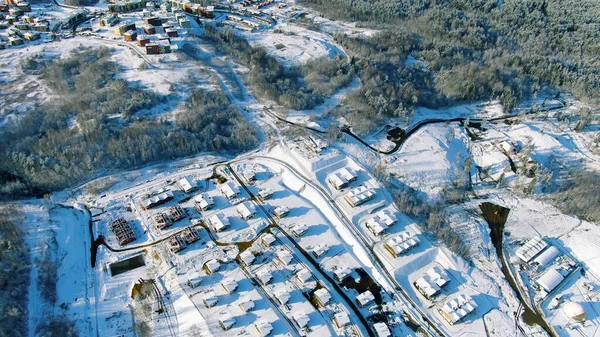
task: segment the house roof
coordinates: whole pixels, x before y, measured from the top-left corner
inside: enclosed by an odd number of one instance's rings
[[[548,270],[538,278],[536,282],[538,285],[548,292],[550,292],[553,290],[564,280],[564,276],[557,271],[557,270],[553,268]]]
[[[298,324],[298,326],[302,328],[308,325],[308,324],[310,320],[307,314],[303,311],[299,311],[299,312],[294,313],[292,317],[293,317],[294,321]]]
[[[543,267],[547,265],[551,262],[555,260],[556,258],[562,254],[556,247],[552,246],[550,246],[535,258],[533,262]]]
[[[334,315],[334,319],[339,327],[342,327],[347,325],[350,324],[350,320],[349,315],[345,312],[339,312]]]
[[[251,251],[247,250],[246,250],[239,255],[241,260],[247,265],[249,265],[254,261],[255,257]]]
[[[327,304],[331,298],[331,296],[327,290],[323,288],[320,288],[314,292],[314,294],[323,304]]]
[[[356,297],[356,300],[363,306],[369,303],[375,299],[373,294],[368,290],[360,294]]]
[[[547,242],[542,239],[538,237],[534,237],[528,241],[522,246],[518,248],[515,255],[525,262],[529,262],[532,259],[538,254],[545,248],[548,246]]]

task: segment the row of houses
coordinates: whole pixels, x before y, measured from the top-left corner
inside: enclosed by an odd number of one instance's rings
[[[123,246],[129,243],[134,241],[136,238],[135,234],[130,224],[123,218],[119,218],[111,222],[111,230],[115,235],[120,246]]]
[[[397,220],[394,215],[389,214],[385,211],[381,210],[372,217],[367,220],[365,224],[367,228],[376,236],[378,236],[385,232],[388,228],[396,224]]]
[[[171,207],[165,212],[154,214],[155,229],[162,230],[169,227],[174,223],[182,219],[187,216],[186,212],[180,205],[175,205]]]
[[[201,239],[199,232],[193,227],[188,227],[178,235],[171,237],[168,241],[169,250],[173,253],[179,252],[185,249],[189,245]]]
[[[347,187],[350,183],[356,181],[357,177],[356,173],[355,173],[349,168],[343,168],[333,173],[329,176],[328,181],[335,189],[340,190]]]
[[[363,185],[355,188],[349,191],[344,197],[350,206],[356,207],[366,202],[375,198],[376,194],[376,190]]]
[[[450,281],[445,271],[437,267],[433,267],[427,271],[425,275],[416,280],[413,284],[418,291],[426,298],[430,300],[440,293],[440,291],[448,285]]]
[[[418,245],[419,241],[417,237],[407,231],[404,231],[388,240],[385,242],[384,246],[390,253],[395,258],[407,252]]]

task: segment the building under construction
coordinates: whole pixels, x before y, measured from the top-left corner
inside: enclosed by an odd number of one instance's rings
[[[135,240],[136,237],[130,224],[123,218],[118,218],[120,219],[114,220],[111,224],[111,229],[116,236],[121,247]]]

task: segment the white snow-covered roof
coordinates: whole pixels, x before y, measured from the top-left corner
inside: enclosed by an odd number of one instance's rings
[[[239,188],[235,185],[229,182],[227,182],[221,186],[220,191],[229,199],[231,199],[235,197],[239,194]]]
[[[544,267],[561,255],[561,253],[556,247],[552,246],[550,246],[535,258],[533,262],[538,265],[542,267]]]
[[[208,260],[204,265],[204,267],[210,271],[211,273],[216,271],[219,270],[220,266],[219,262],[215,260]]]
[[[347,181],[344,179],[336,172],[336,173],[331,174],[329,178],[329,182],[337,189],[339,189],[347,184]]]
[[[173,192],[171,191],[167,191],[143,200],[142,203],[145,208],[147,208],[151,207],[156,204],[173,198],[174,196]]]
[[[339,268],[335,270],[334,273],[337,279],[342,280],[346,277],[351,274],[352,271],[350,269],[346,268]]]
[[[251,251],[247,250],[243,252],[239,255],[239,256],[242,262],[243,260],[244,264],[249,265],[254,261],[255,257]]]
[[[224,314],[219,318],[219,322],[225,331],[226,330],[227,330],[234,326],[236,321],[235,322],[235,318],[230,315],[232,314]]]
[[[361,307],[363,307],[375,300],[374,295],[368,290],[360,294],[356,297],[356,301],[358,302]]]
[[[528,241],[522,246],[518,248],[516,252],[516,256],[520,258],[523,262],[527,263],[549,245],[542,239],[538,237],[534,237]]]
[[[328,250],[328,246],[321,244],[314,247],[313,252],[314,255],[318,257],[319,257],[325,254]]]
[[[393,237],[386,242],[385,245],[388,250],[393,251],[394,256],[397,256],[413,248],[418,245],[419,241],[415,236],[406,231],[404,231]]]
[[[185,177],[178,181],[179,186],[183,189],[183,191],[187,193],[188,192],[192,190],[196,187],[196,185],[195,181],[190,180],[188,177]]]
[[[262,336],[266,336],[270,334],[273,329],[272,325],[268,322],[262,321],[260,321],[255,323],[255,326],[258,331]]]
[[[285,288],[281,287],[275,289],[273,293],[274,295],[281,304],[284,305],[289,301],[290,297],[291,297],[289,293]]]
[[[341,328],[349,324],[350,324],[350,320],[349,315],[345,312],[339,312],[334,315],[334,319],[336,323],[337,326]]]
[[[273,212],[277,217],[283,217],[289,213],[289,209],[287,206],[283,205],[275,208]]]
[[[372,199],[377,195],[374,189],[369,188],[365,186],[360,186],[353,189],[348,192],[345,196],[345,198],[350,205],[357,206]]]
[[[564,279],[564,276],[557,271],[557,270],[553,268],[548,270],[539,277],[536,282],[539,286],[543,288],[548,293],[555,289]]]
[[[280,250],[276,253],[278,259],[286,266],[290,264],[293,258],[289,251],[284,249]]]
[[[331,296],[327,290],[323,288],[320,288],[314,292],[314,294],[319,301],[324,305],[326,305],[329,301],[331,298]]]
[[[301,236],[308,231],[308,227],[303,223],[299,224],[294,225],[291,230],[293,234],[297,236]]]
[[[374,217],[369,219],[368,219],[366,223],[367,228],[375,235],[377,236],[384,232],[384,231],[388,229],[388,226],[384,223],[380,221],[378,217]]]
[[[243,299],[239,304],[240,308],[245,312],[251,311],[254,307],[254,301],[250,299]]]
[[[214,292],[212,291],[211,291],[203,295],[203,301],[207,307],[211,307],[217,304],[218,300]]]
[[[194,200],[200,207],[203,210],[211,207],[214,206],[214,202],[213,198],[206,193],[202,193],[196,196],[195,195]]]
[[[478,307],[475,301],[469,296],[465,296],[464,294],[460,294],[460,295],[453,299],[447,302],[441,307],[440,312],[451,324],[453,324],[459,321],[472,312]]]
[[[430,298],[435,295],[445,286],[449,283],[449,279],[444,271],[437,267],[433,267],[427,271],[425,275],[415,281],[415,285],[426,297]]]
[[[243,202],[237,206],[237,211],[243,219],[248,219],[254,216],[256,212],[255,207],[252,203],[248,202]]]
[[[276,240],[275,236],[270,233],[266,233],[262,238],[262,242],[266,245],[269,246],[275,242]]]
[[[265,269],[261,269],[257,274],[258,279],[259,279],[262,284],[268,284],[272,279],[272,275],[269,270]]]
[[[381,323],[377,323],[373,324],[373,328],[374,328],[376,333],[378,337],[390,337],[391,335],[391,333],[386,323],[380,322]]]
[[[337,171],[341,177],[348,181],[351,181],[356,180],[357,176],[356,175],[353,171],[352,169],[346,167]]]
[[[376,217],[380,219],[378,220],[388,226],[392,226],[396,223],[397,219],[395,215],[391,214],[390,214],[384,210],[382,210],[376,213]]]
[[[307,314],[303,311],[298,311],[300,312],[295,312],[292,316],[297,325],[301,328],[307,326],[310,320]]]
[[[209,220],[210,224],[213,226],[214,230],[218,232],[228,228],[230,225],[229,219],[225,216],[223,214],[219,213],[220,214],[215,214],[210,217]]]
[[[273,193],[272,189],[268,188],[263,188],[265,189],[260,189],[258,193],[261,198],[266,199],[270,198],[273,194]]]
[[[225,290],[229,293],[233,293],[237,288],[238,285],[236,281],[232,279],[228,278],[225,278],[221,283],[221,284]]]
[[[307,269],[303,267],[296,272],[296,277],[303,283],[307,281],[311,278],[312,275],[310,271]]]

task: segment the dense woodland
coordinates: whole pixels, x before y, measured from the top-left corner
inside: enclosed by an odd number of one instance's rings
[[[34,189],[53,190],[84,181],[106,169],[119,168],[125,169],[149,163],[213,150],[236,151],[247,149],[256,144],[256,132],[233,106],[222,91],[193,91],[181,112],[176,115],[175,120],[166,121],[135,116],[138,111],[151,108],[166,102],[167,98],[154,94],[150,91],[131,87],[126,81],[115,78],[119,66],[108,60],[112,52],[107,47],[76,52],[63,59],[45,60],[41,58],[31,58],[22,62],[23,70],[40,78],[56,95],[45,103],[31,109],[6,123],[0,129],[0,133],[5,141],[0,144],[0,171],[4,171],[1,193],[6,195],[27,193]]]
[[[228,29],[217,29],[211,26],[205,26],[205,33],[206,37],[217,44],[219,49],[234,57],[250,69],[248,77],[249,84],[254,93],[261,97],[274,101],[288,108],[297,109],[309,109],[324,101],[322,100],[350,82],[353,72],[346,59],[339,57],[332,60],[325,57],[313,60],[300,67],[286,67],[281,64],[262,47],[253,47],[243,37]]]
[[[30,267],[30,257],[29,250],[25,241],[20,222],[25,219],[20,209],[12,205],[0,204],[0,271],[0,315],[0,337],[27,336],[27,307]]]
[[[352,64],[365,85],[347,100],[347,108],[337,112],[349,115],[356,114],[354,120],[359,123],[361,119],[369,121],[382,116],[408,116],[415,106],[439,107],[457,102],[481,99],[500,98],[505,105],[505,110],[510,111],[522,98],[534,95],[545,86],[568,90],[581,99],[595,105],[600,98],[600,60],[597,56],[600,49],[600,8],[596,0],[462,0],[389,0],[367,1],[333,0],[300,0],[303,5],[311,6],[333,19],[352,20],[380,30],[381,34],[367,39],[340,34],[335,37],[353,58]],[[405,63],[409,56],[425,62],[426,66]]]

